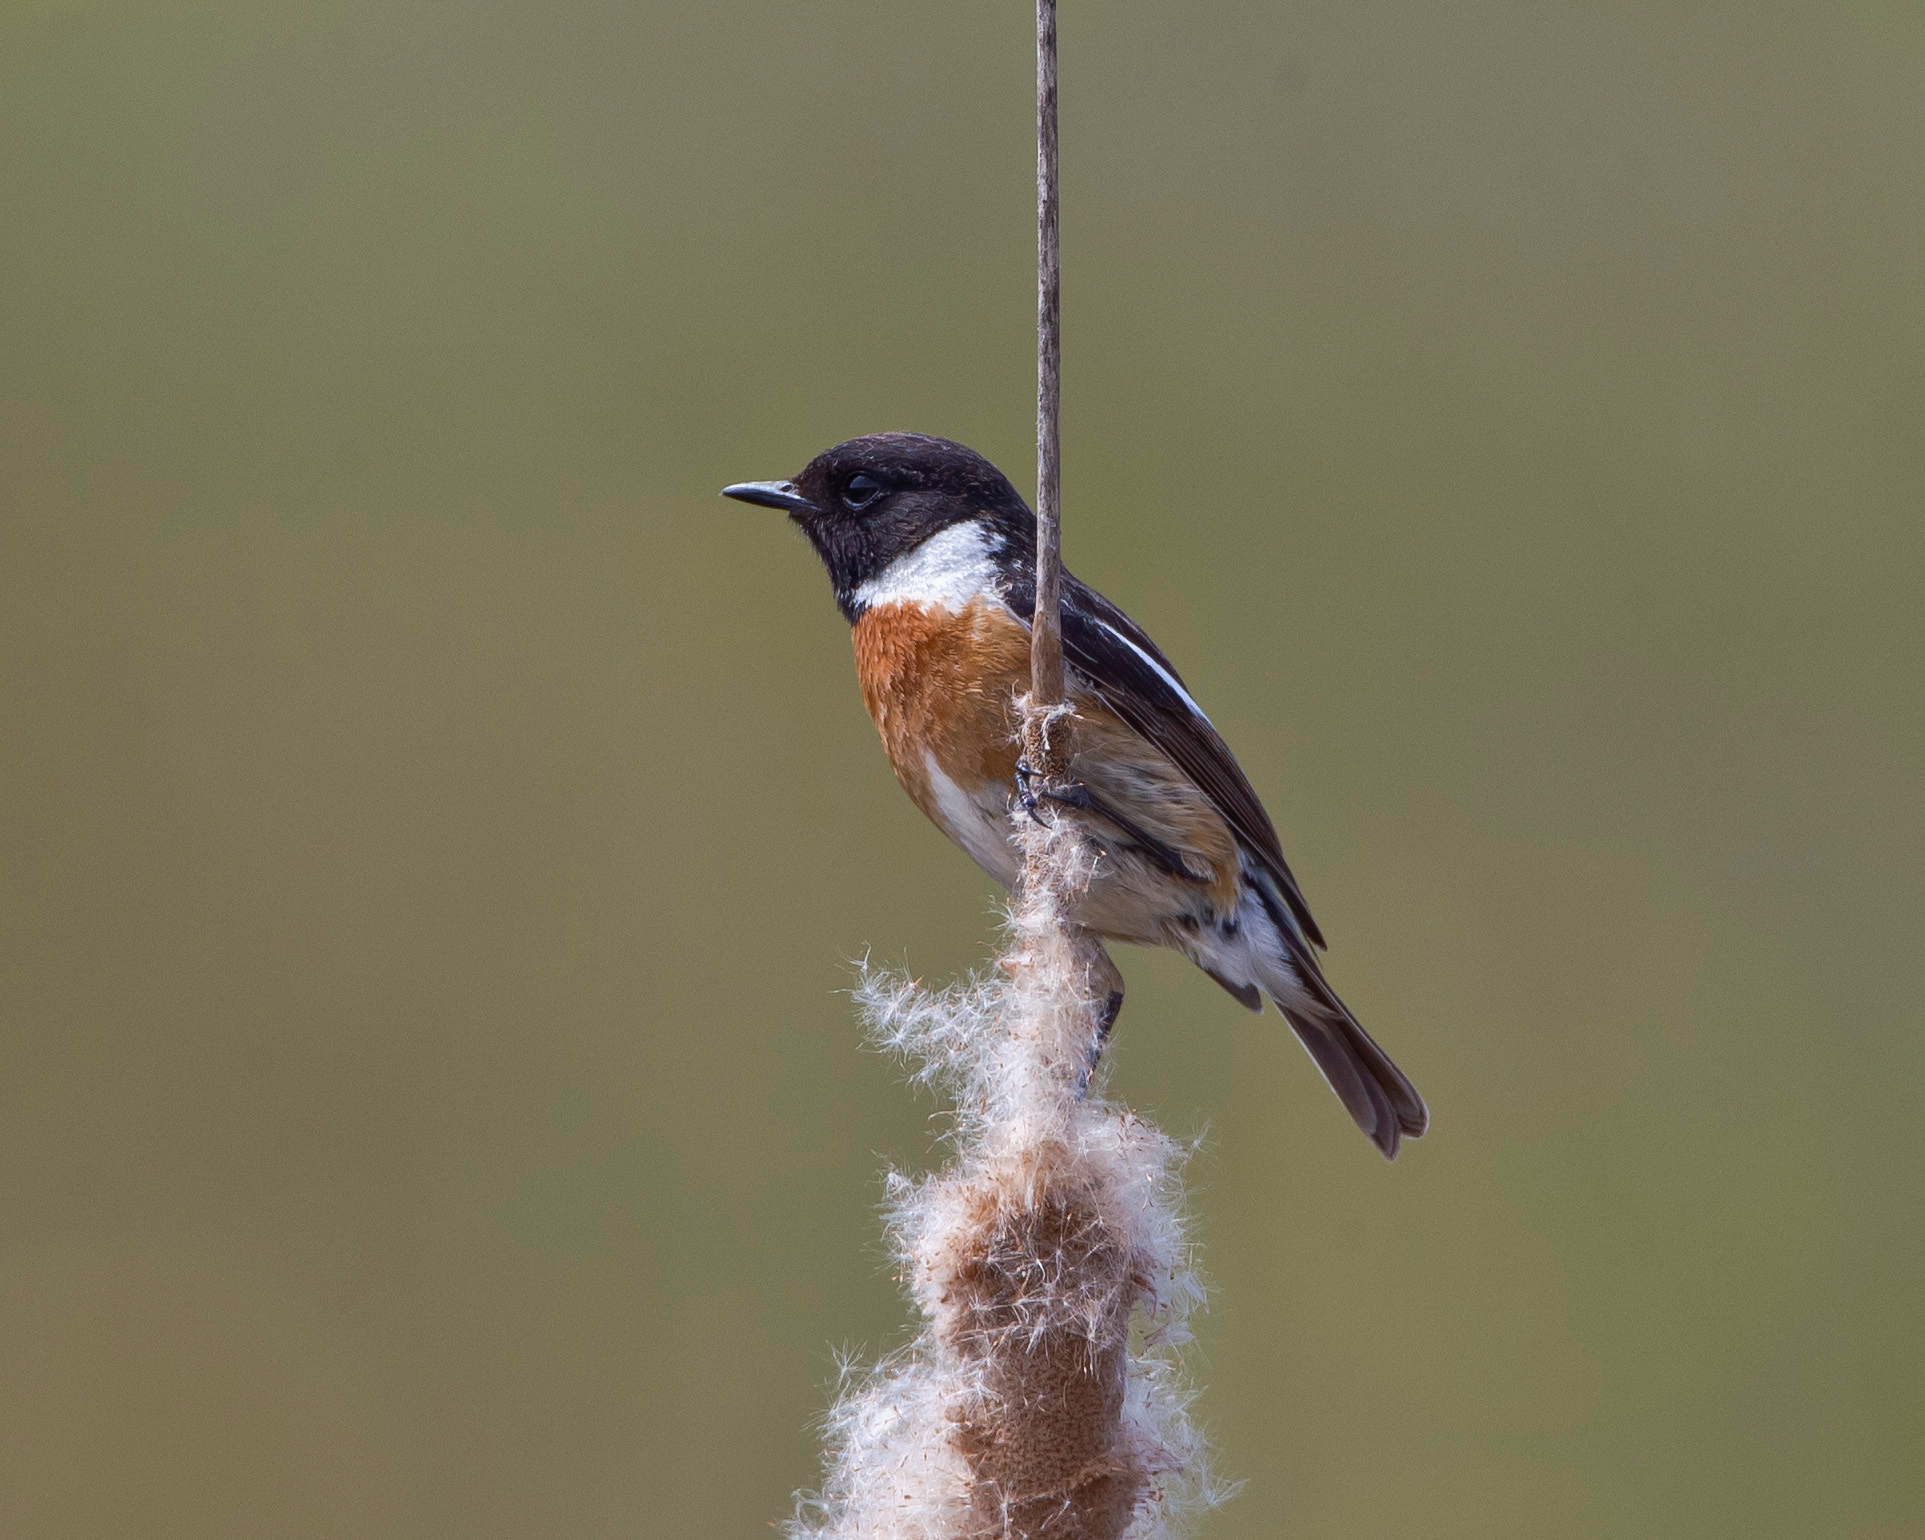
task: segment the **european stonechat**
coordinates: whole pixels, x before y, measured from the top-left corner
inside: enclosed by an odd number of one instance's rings
[[[1065,571],[1061,614],[1067,690],[1077,718],[1066,785],[1049,793],[1078,807],[1102,854],[1071,919],[1095,937],[1174,948],[1252,1011],[1273,999],[1349,1113],[1387,1158],[1428,1126],[1425,1102],[1329,986],[1316,955],[1325,941],[1285,860],[1275,828],[1233,755],[1154,641],[1121,610]],[[840,610],[851,624],[860,688],[898,781],[926,815],[1005,888],[1016,882],[1021,862],[1010,813],[1035,801],[1020,759],[1017,698],[1029,689],[1035,555],[1035,516],[1007,478],[985,458],[952,441],[907,432],[858,437],[819,454],[794,480],[732,484],[723,496],[788,511],[826,564]],[[1114,986],[1109,1018],[1121,1004],[1121,978],[1104,958]]]

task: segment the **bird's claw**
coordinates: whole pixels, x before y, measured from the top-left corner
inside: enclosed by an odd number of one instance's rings
[[[1048,784],[1042,773],[1032,768],[1025,759],[1019,759],[1015,768],[1017,797],[1026,815],[1043,827],[1051,827],[1051,821],[1040,812],[1040,803],[1047,801],[1081,810],[1089,810],[1093,805],[1093,798],[1082,782],[1068,782],[1057,785]]]
[[[1018,759],[1015,769],[1015,776],[1018,800],[1026,815],[1041,827],[1050,827],[1049,821],[1040,813],[1040,799],[1032,789],[1031,783],[1038,778],[1038,773],[1031,768],[1025,759]]]

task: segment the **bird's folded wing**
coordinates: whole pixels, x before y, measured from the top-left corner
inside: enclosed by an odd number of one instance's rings
[[[1122,610],[1065,572],[1062,618],[1066,662],[1084,677],[1107,706],[1182,769],[1205,794],[1251,854],[1271,874],[1302,934],[1319,948],[1326,945],[1283,854],[1276,830],[1235,758],[1156,645]],[[1012,605],[1026,619],[1033,614],[1033,594],[1011,595]]]

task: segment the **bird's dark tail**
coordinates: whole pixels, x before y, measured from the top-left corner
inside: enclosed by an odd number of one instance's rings
[[[1429,1125],[1428,1108],[1411,1082],[1365,1031],[1328,984],[1307,948],[1292,947],[1291,968],[1285,977],[1264,980],[1265,988],[1354,1120],[1388,1160],[1396,1158],[1403,1137],[1419,1138]]]

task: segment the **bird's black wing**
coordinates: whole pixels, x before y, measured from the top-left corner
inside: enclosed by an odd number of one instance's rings
[[[1290,913],[1305,937],[1320,948],[1326,944],[1284,856],[1275,828],[1231,751],[1190,696],[1173,666],[1136,623],[1104,597],[1066,572],[1063,576],[1062,624],[1065,661],[1084,677],[1109,708],[1174,762],[1202,790],[1248,850],[1273,878]],[[1008,596],[1012,606],[1026,621],[1034,614],[1032,579]]]

